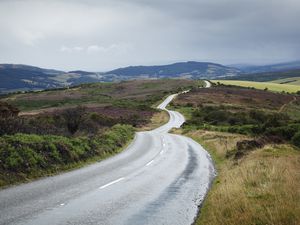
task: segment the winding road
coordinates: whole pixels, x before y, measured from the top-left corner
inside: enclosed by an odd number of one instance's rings
[[[181,114],[175,111],[170,111],[165,108],[176,95],[171,95],[157,107],[169,113],[170,119],[168,123],[154,130],[146,132],[138,132],[130,146],[121,153],[108,159],[83,168],[51,177],[44,178],[30,183],[16,186],[0,191],[0,225],[12,224],[35,225],[86,225],[90,224],[109,225],[140,225],[144,224],[167,225],[187,225],[192,224],[198,212],[198,208],[207,192],[215,172],[210,156],[200,145],[189,138],[183,136],[167,133],[172,127],[180,127],[185,120]]]

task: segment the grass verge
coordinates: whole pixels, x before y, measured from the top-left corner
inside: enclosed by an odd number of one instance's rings
[[[154,114],[149,123],[144,126],[140,128],[137,128],[137,131],[149,131],[157,128],[165,124],[169,121],[169,115],[166,111],[162,110]]]
[[[300,152],[290,145],[268,145],[263,148],[251,152],[239,160],[233,158],[231,153],[235,151],[235,146],[237,141],[243,140],[248,137],[242,135],[208,131],[195,131],[189,131],[185,134],[202,144],[211,154],[216,164],[218,175],[204,203],[199,216],[194,224],[201,225],[205,224],[212,225],[235,225],[246,224],[260,225],[265,224],[288,225],[293,225],[300,224],[300,176],[299,172],[300,168]]]
[[[10,185],[30,181],[40,177],[53,175],[63,171],[81,167],[90,163],[102,160],[108,157],[118,153],[127,146],[134,136],[134,130],[131,126],[117,124],[100,135],[92,139],[85,137],[76,138],[50,135],[21,134],[7,135],[0,137],[0,187],[4,187]]]

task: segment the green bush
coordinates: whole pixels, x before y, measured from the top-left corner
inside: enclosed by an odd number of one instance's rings
[[[23,134],[19,133],[14,135],[5,135],[0,138],[0,170],[25,173],[25,174],[44,169],[52,169],[58,166],[62,166],[85,160],[97,156],[103,156],[107,154],[111,154],[115,152],[132,138],[134,134],[133,126],[117,124],[102,134],[91,139],[86,137],[74,138],[70,138],[61,136],[47,135]]]
[[[300,148],[300,131],[299,131],[293,136],[292,141],[292,143],[296,146]]]
[[[300,124],[291,124],[289,125],[277,127],[271,127],[266,129],[265,135],[270,136],[268,135],[278,136],[286,140],[291,140],[294,135],[300,130]]]

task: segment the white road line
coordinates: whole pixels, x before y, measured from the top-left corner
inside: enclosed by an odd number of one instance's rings
[[[155,160],[152,160],[145,165],[147,166],[151,165],[154,161]]]
[[[99,189],[103,189],[109,186],[119,182],[125,179],[123,176],[122,178],[120,178],[107,184],[100,187]]]

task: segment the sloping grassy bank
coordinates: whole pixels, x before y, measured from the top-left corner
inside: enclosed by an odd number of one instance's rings
[[[239,141],[244,139],[245,137],[241,135],[209,131],[201,131],[190,131],[184,134],[190,136],[201,144],[211,153],[217,166],[218,175],[204,203],[198,218],[195,224],[200,225],[238,225],[242,224],[253,225],[267,224],[286,225],[293,225],[300,224],[300,193],[299,189],[300,185],[300,151],[297,151],[293,146],[284,144],[280,145],[266,145],[265,147],[250,152],[241,159],[234,159],[233,154],[235,151],[235,144]]]
[[[84,165],[90,162],[94,162],[100,160],[117,153],[129,143],[134,138],[134,130],[132,126],[128,125],[120,125],[118,124],[108,129],[104,132],[91,138],[83,137],[67,137],[51,135],[22,134],[6,135],[0,137],[0,187],[21,182],[29,181],[34,178],[55,174],[59,172]]]

